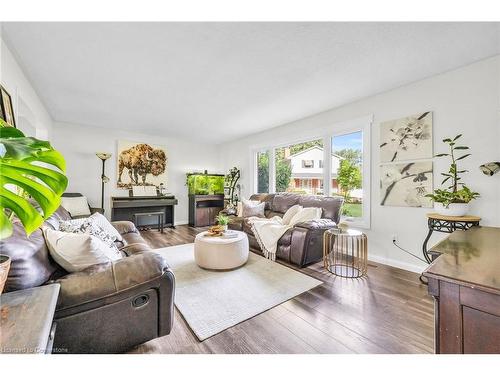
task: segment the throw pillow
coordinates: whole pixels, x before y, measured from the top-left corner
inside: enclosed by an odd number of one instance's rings
[[[113,237],[118,241],[123,241],[123,239],[121,235],[117,230],[109,221],[105,216],[98,212],[95,213],[88,217]]]
[[[99,238],[86,233],[70,233],[54,230],[46,227],[43,231],[50,254],[57,263],[68,272],[78,272],[93,265],[98,264],[116,261],[122,258],[121,254],[117,249],[113,249],[107,244]]]
[[[243,217],[243,204],[247,205],[248,206],[255,206],[262,202],[258,201],[259,200],[248,200],[243,198],[242,200],[237,203],[237,216],[239,217]]]
[[[299,223],[317,219],[320,219],[322,215],[322,210],[321,208],[313,207],[306,207],[308,208],[304,208],[295,214],[291,219],[289,225],[293,226]]]
[[[251,217],[255,216],[258,217],[262,217],[264,216],[265,206],[265,202],[260,203],[256,204],[252,203],[246,203],[249,202],[253,202],[251,201],[243,201],[242,206],[242,217]]]
[[[108,218],[97,212],[87,218],[75,219],[64,221],[59,221],[59,230],[67,232],[80,233],[87,233],[97,235],[106,242],[107,238],[111,238],[112,242],[117,241],[122,241],[123,239],[119,232],[116,229],[107,219]],[[98,226],[107,235],[105,239],[99,234],[91,233],[86,229],[93,228],[97,230]],[[91,222],[91,225],[87,224]]]
[[[303,207],[299,205],[295,205],[291,207],[290,207],[283,216],[282,219],[283,224],[288,225],[289,225],[290,221],[299,211],[303,209]]]
[[[87,198],[83,196],[79,197],[61,197],[61,205],[69,212],[72,217],[79,216],[89,215],[91,214],[88,203]]]

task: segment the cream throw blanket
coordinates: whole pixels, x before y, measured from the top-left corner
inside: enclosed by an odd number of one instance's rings
[[[252,230],[260,246],[264,256],[270,260],[275,261],[278,241],[288,229],[299,223],[322,218],[322,209],[313,207],[303,208],[300,206],[294,206],[288,210],[294,209],[297,212],[289,219],[285,213],[284,218],[277,216],[268,219],[268,218],[251,217],[247,219],[251,225]]]

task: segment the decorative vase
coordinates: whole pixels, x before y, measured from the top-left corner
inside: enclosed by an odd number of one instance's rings
[[[11,260],[10,257],[6,255],[0,254],[0,296],[2,292],[10,269]]]
[[[228,230],[228,225],[223,225],[221,226],[224,232]]]
[[[436,202],[435,201],[434,208],[438,214],[446,216],[463,216],[467,214],[469,208],[469,204],[467,203],[450,203],[446,208],[442,203]]]

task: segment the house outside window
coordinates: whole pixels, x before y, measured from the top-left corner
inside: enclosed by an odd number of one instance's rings
[[[275,172],[276,188],[276,192],[292,192],[302,194],[307,194],[320,195],[324,194],[323,187],[323,169],[319,167],[320,163],[318,161],[323,159],[323,141],[320,139],[293,144],[275,149],[276,155],[276,168]]]

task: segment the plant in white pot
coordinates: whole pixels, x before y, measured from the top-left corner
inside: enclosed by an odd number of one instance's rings
[[[450,184],[445,189],[435,189],[433,194],[425,195],[435,202],[434,208],[438,214],[449,216],[463,216],[468,213],[469,202],[479,197],[479,193],[472,191],[462,182],[460,175],[469,171],[458,169],[457,162],[471,156],[470,152],[461,155],[457,155],[457,150],[459,154],[467,151],[470,147],[457,145],[457,140],[463,135],[461,133],[452,139],[450,138],[443,139],[443,142],[449,146],[449,153],[444,153],[436,155],[436,157],[450,157],[451,160],[450,167],[447,173],[440,173],[444,178],[440,185]]]

